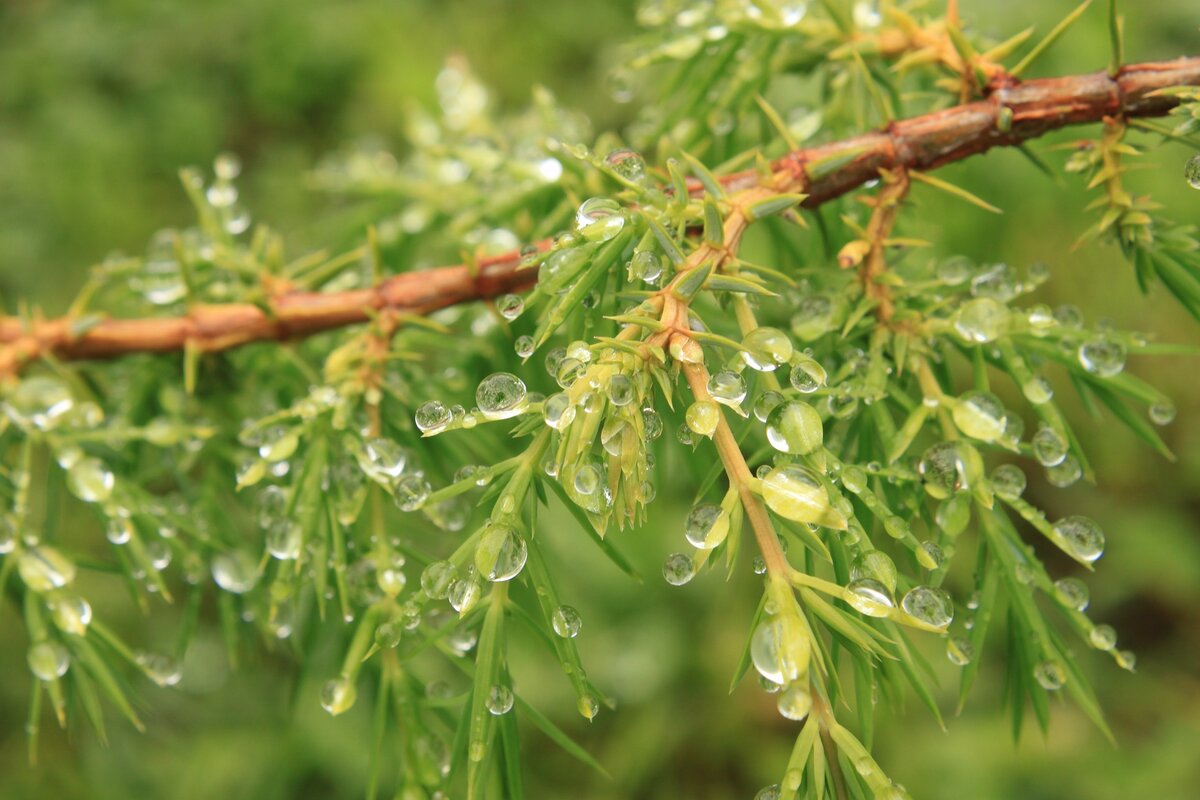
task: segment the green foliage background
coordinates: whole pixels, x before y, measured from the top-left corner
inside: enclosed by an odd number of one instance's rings
[[[399,137],[408,103],[432,103],[434,78],[447,54],[465,54],[505,108],[526,103],[532,83],[542,82],[604,129],[621,124],[632,111],[609,100],[602,77],[616,44],[633,30],[630,2],[306,0],[116,0],[88,3],[21,0],[0,5],[0,294],[9,312],[20,297],[60,313],[94,261],[114,249],[137,252],[156,228],[189,222],[191,214],[174,171],[231,149],[244,159],[242,193],[253,211],[300,243],[315,243],[345,224],[328,198],[304,188],[306,171],[337,145],[369,134],[392,146]],[[1110,543],[1092,585],[1092,618],[1113,624],[1139,658],[1137,675],[1120,672],[1103,654],[1083,653],[1120,742],[1113,750],[1072,705],[1057,707],[1048,741],[1030,729],[1015,747],[1000,706],[1000,671],[986,667],[973,701],[945,734],[919,709],[883,723],[878,759],[918,797],[1051,798],[1186,797],[1200,784],[1200,523],[1200,382],[1194,360],[1136,358],[1129,366],[1176,398],[1179,419],[1162,433],[1180,460],[1168,465],[1126,432],[1085,420],[1079,425],[1100,482],[1052,492],[1031,474],[1030,499],[1054,516],[1080,512],[1103,522]],[[580,646],[596,680],[621,700],[621,709],[585,724],[552,663],[514,658],[513,669],[525,695],[593,749],[615,776],[610,783],[594,777],[536,735],[526,742],[530,797],[735,799],[774,779],[795,734],[762,693],[745,686],[727,700],[726,689],[757,594],[748,574],[727,587],[712,577],[675,590],[656,579],[635,586],[591,552],[556,554],[574,568],[569,593],[586,618]],[[361,796],[369,739],[368,705],[332,720],[317,706],[317,692],[336,655],[330,647],[302,671],[285,656],[266,656],[230,672],[215,631],[199,635],[177,690],[143,686],[148,735],[114,723],[107,747],[83,730],[75,739],[44,726],[39,766],[27,764],[24,721],[29,681],[21,629],[9,605],[0,609],[0,796],[7,798],[351,798]],[[1071,179],[1057,187],[1013,153],[998,152],[949,169],[947,176],[1006,210],[999,218],[924,192],[913,233],[980,260],[1049,261],[1055,277],[1035,298],[1052,304],[1069,300],[1119,326],[1156,332],[1163,341],[1197,342],[1196,326],[1166,295],[1140,296],[1130,269],[1112,247],[1070,248],[1085,226],[1083,187]],[[1193,0],[1158,0],[1127,5],[1127,57],[1132,61],[1200,52]],[[656,576],[662,555],[677,546],[687,491],[664,486],[647,527],[622,538],[644,574]],[[1179,221],[1200,221],[1200,197],[1181,180],[1186,151],[1169,146],[1150,156],[1157,168],[1132,175],[1133,184],[1168,204]],[[1036,67],[1044,75],[1099,69],[1108,59],[1103,14],[1093,13]],[[991,3],[963,0],[963,16],[1005,34],[1036,22],[1044,32],[1073,4],[1030,0]],[[173,634],[171,609],[140,618],[114,580],[88,588],[97,610],[137,641],[165,640]],[[935,651],[949,710],[954,668]]]

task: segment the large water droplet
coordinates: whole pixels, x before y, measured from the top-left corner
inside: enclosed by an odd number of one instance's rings
[[[1007,331],[1009,316],[1008,308],[1002,303],[990,297],[977,297],[963,304],[954,318],[954,330],[968,343],[984,343],[994,341]]]
[[[717,402],[737,409],[746,396],[746,385],[741,376],[731,370],[722,370],[711,375],[708,384],[708,390],[713,399]]]
[[[1034,667],[1034,677],[1043,688],[1050,691],[1055,691],[1059,689],[1065,684],[1067,677],[1065,670],[1061,664],[1054,660],[1044,660]]]
[[[1107,337],[1101,336],[1087,341],[1080,345],[1078,352],[1078,359],[1081,365],[1090,372],[1102,377],[1111,377],[1117,375],[1123,370],[1126,359],[1126,348],[1122,343]]]
[[[771,412],[767,422],[766,433],[769,443],[778,451],[798,455],[806,455],[817,449],[823,443],[823,425],[820,415],[812,406],[800,401],[791,401],[780,404]]]
[[[1185,179],[1189,186],[1194,189],[1200,189],[1200,153],[1189,158],[1185,165],[1184,172]]]
[[[708,437],[712,436],[718,426],[720,418],[720,411],[716,403],[702,399],[691,404],[685,413],[685,422],[690,429],[697,434]]]
[[[557,636],[564,638],[575,638],[581,630],[582,620],[577,610],[569,605],[560,605],[551,613],[551,625]]]
[[[1117,634],[1115,629],[1109,625],[1097,625],[1090,630],[1089,635],[1089,643],[1096,649],[1103,651],[1110,651],[1115,647],[1117,640]]]
[[[673,553],[665,559],[662,571],[664,579],[673,586],[685,585],[694,577],[696,568],[692,558],[686,554],[680,553]]]
[[[40,593],[63,587],[69,584],[74,580],[76,573],[76,565],[58,551],[47,545],[29,546],[17,556],[17,572],[23,583],[32,591]]]
[[[586,200],[580,205],[576,213],[576,226],[580,235],[589,240],[599,242],[611,240],[622,230],[625,220],[620,204],[612,199],[601,197],[594,197]]]
[[[58,377],[41,375],[25,378],[12,389],[4,400],[4,410],[16,425],[46,430],[53,428],[75,406],[69,385]]]
[[[641,250],[634,253],[630,265],[630,271],[633,277],[648,283],[653,283],[658,280],[664,270],[663,257],[653,251]]]
[[[479,384],[476,393],[476,402],[481,412],[489,419],[503,419],[515,416],[521,412],[524,406],[527,393],[525,384],[516,376],[510,373],[501,372],[490,375]]]
[[[56,642],[43,641],[35,644],[28,650],[27,661],[30,670],[35,677],[42,681],[48,682],[60,678],[67,673],[70,663],[70,653],[64,646]]]
[[[948,660],[957,666],[964,666],[971,662],[974,656],[974,649],[969,640],[963,637],[949,637],[946,642],[946,652]]]
[[[294,560],[299,557],[302,538],[302,527],[295,521],[288,519],[280,519],[275,521],[266,536],[266,548],[272,557],[281,560]]]
[[[937,499],[945,499],[958,490],[966,488],[965,466],[960,447],[957,442],[948,441],[935,444],[925,451],[918,465],[918,470],[923,479],[926,492]]]
[[[85,635],[93,615],[92,608],[86,599],[75,595],[67,594],[59,594],[50,600],[49,606],[54,624],[63,632],[80,636]]]
[[[957,427],[967,436],[987,442],[996,441],[1005,431],[1005,410],[999,398],[989,392],[979,391],[970,391],[958,398],[952,406],[952,417]]]
[[[1028,483],[1025,474],[1018,466],[1011,464],[997,466],[990,478],[991,485],[995,493],[1002,498],[1012,500],[1019,498],[1023,493]]]
[[[237,550],[218,554],[212,561],[211,570],[214,581],[221,589],[236,594],[243,594],[252,590],[257,584],[260,577],[256,560],[248,552]]]
[[[609,400],[614,406],[623,407],[630,404],[634,400],[635,389],[632,380],[625,374],[619,373],[612,376],[609,382],[606,392]]]
[[[690,544],[700,550],[710,550],[721,544],[725,539],[729,530],[730,520],[728,515],[724,513],[720,506],[713,504],[701,504],[694,507],[689,514],[685,522],[685,537]]]
[[[1082,612],[1088,607],[1090,595],[1087,585],[1082,580],[1072,577],[1058,579],[1054,585],[1057,598],[1065,605],[1078,611]]]
[[[806,681],[799,681],[784,689],[777,698],[777,709],[782,716],[790,720],[800,721],[806,718],[812,707],[812,698]]]
[[[1046,478],[1053,485],[1060,488],[1064,488],[1074,484],[1082,475],[1082,468],[1080,463],[1074,455],[1068,454],[1059,464],[1046,468]]]
[[[421,405],[415,413],[415,424],[422,433],[435,434],[445,429],[452,419],[449,407],[438,400],[431,400]]]
[[[860,578],[849,583],[846,587],[843,596],[848,603],[862,614],[873,617],[887,617],[892,611],[894,607],[894,602],[886,587],[878,581],[867,578]]]
[[[503,523],[491,522],[483,533],[476,548],[474,561],[479,573],[490,581],[499,582],[510,580],[520,573],[526,562],[528,555],[528,548],[524,539],[515,527]]]
[[[953,603],[948,593],[943,590],[926,586],[918,586],[906,593],[902,599],[901,606],[910,617],[935,630],[944,630],[951,624],[954,615]]]
[[[443,599],[447,597],[449,586],[455,578],[456,570],[454,564],[449,561],[437,561],[429,564],[422,572],[420,579],[422,591],[432,599]]]
[[[323,708],[330,714],[336,716],[342,714],[353,706],[357,696],[355,684],[349,676],[342,675],[327,682],[322,688],[320,701]]]
[[[811,646],[806,637],[794,626],[789,626],[783,617],[767,617],[762,620],[753,633],[750,645],[751,662],[762,677],[775,684],[789,684],[798,679],[807,672]]]
[[[1153,423],[1160,426],[1169,424],[1176,418],[1176,407],[1169,399],[1163,399],[1153,404],[1149,407],[1148,414]]]
[[[517,319],[524,312],[524,301],[519,295],[509,294],[505,294],[496,299],[496,306],[497,310],[503,318],[509,321]]]
[[[825,488],[810,471],[798,465],[789,464],[773,468],[762,480],[762,496],[768,507],[777,514],[793,521],[817,524],[844,530],[847,525],[845,517],[832,508]]]
[[[169,687],[177,685],[180,681],[182,676],[181,668],[177,660],[166,654],[140,651],[134,655],[138,666],[147,677],[160,687]]]
[[[753,330],[745,336],[742,343],[744,348],[741,355],[746,364],[755,370],[768,372],[776,370],[780,365],[789,361],[794,351],[794,347],[789,337],[781,330],[769,327],[760,327]]]
[[[619,176],[636,183],[641,181],[645,175],[645,161],[641,155],[635,151],[625,148],[612,150],[605,158],[605,163]]]
[[[514,702],[514,695],[511,689],[504,685],[498,684],[492,686],[490,690],[485,704],[488,710],[492,715],[499,716],[506,714],[512,709]]]
[[[85,457],[75,463],[67,472],[67,484],[72,493],[81,500],[90,503],[103,503],[111,496],[115,483],[114,475],[103,462],[93,457]]]
[[[1083,516],[1070,516],[1054,523],[1053,529],[1069,554],[1082,561],[1091,563],[1102,555],[1105,545],[1105,537],[1099,526],[1092,520]]]

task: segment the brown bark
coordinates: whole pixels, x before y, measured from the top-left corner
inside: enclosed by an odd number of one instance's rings
[[[807,193],[804,206],[812,209],[877,177],[881,169],[929,170],[1001,146],[1012,146],[1062,127],[1100,121],[1107,117],[1163,116],[1178,103],[1177,98],[1153,93],[1168,87],[1200,84],[1200,56],[1126,66],[1114,78],[1105,73],[1023,81],[1004,77],[995,83],[986,99],[891,123],[882,130],[790,153],[773,163],[774,180],[766,181],[753,170],[726,175],[721,180],[732,192],[768,181],[777,190]],[[342,292],[287,291],[271,298],[268,311],[249,304],[196,306],[186,316],[103,320],[74,335],[70,319],[24,321],[9,317],[0,318],[0,376],[14,374],[24,363],[48,352],[62,359],[110,358],[130,353],[175,351],[188,344],[202,351],[218,351],[257,341],[292,339],[367,320],[371,312],[386,308],[402,313],[423,314],[455,304],[529,288],[536,280],[536,270],[519,270],[520,256],[515,252],[482,261],[473,276],[465,266],[450,266],[396,275],[371,288]]]

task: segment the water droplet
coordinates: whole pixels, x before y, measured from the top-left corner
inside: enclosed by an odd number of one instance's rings
[[[806,681],[799,681],[785,688],[779,695],[777,699],[777,709],[782,716],[789,720],[800,721],[806,718],[812,707],[812,698]]]
[[[576,492],[584,497],[593,495],[599,488],[602,481],[602,476],[599,468],[592,464],[583,464],[576,471],[573,481],[573,486]]]
[[[505,319],[509,321],[517,319],[524,312],[524,301],[519,295],[511,294],[506,294],[497,298],[495,302],[498,313]]]
[[[789,376],[789,381],[793,388],[804,394],[809,394],[816,391],[827,383],[827,373],[821,365],[812,359],[794,356],[791,362],[792,367]]]
[[[525,384],[516,376],[509,373],[499,372],[489,376],[480,383],[476,392],[476,402],[481,412],[489,419],[495,420],[509,418],[520,414],[524,407],[527,393]]]
[[[1037,405],[1043,404],[1048,402],[1053,398],[1054,392],[1048,381],[1043,376],[1033,376],[1022,385],[1022,391],[1026,399],[1031,403]]]
[[[879,581],[867,578],[860,578],[849,583],[846,587],[843,596],[848,603],[862,614],[873,617],[887,617],[894,608],[894,602],[886,587]]]
[[[1116,652],[1114,657],[1118,666],[1131,672],[1135,671],[1136,665],[1136,654],[1129,650],[1122,650]]]
[[[781,403],[785,401],[785,397],[778,392],[772,391],[766,391],[760,395],[755,401],[753,407],[753,412],[756,419],[760,422],[765,423],[769,417],[770,413]]]
[[[177,685],[180,681],[182,676],[181,668],[177,660],[166,654],[140,651],[135,656],[135,661],[144,674],[152,681],[160,687],[169,687]]]
[[[625,223],[625,217],[619,203],[611,199],[602,197],[593,197],[584,201],[577,210],[575,219],[577,231],[586,239],[599,242],[608,241],[620,233]]]
[[[528,555],[528,548],[526,542],[515,527],[494,521],[489,523],[476,547],[474,561],[479,573],[489,581],[501,582],[510,580],[520,573],[526,562]]]
[[[663,257],[655,252],[646,250],[639,250],[633,254],[630,265],[631,276],[647,283],[654,283],[660,278],[664,270]]]
[[[448,590],[447,599],[449,603],[460,615],[464,615],[474,608],[482,594],[482,584],[471,569],[466,576],[451,583]]]
[[[902,609],[912,618],[935,630],[944,630],[951,624],[954,614],[953,603],[948,593],[943,590],[926,586],[918,586],[906,593],[901,602]]]
[[[1184,172],[1185,179],[1189,186],[1194,189],[1200,189],[1200,153],[1189,158],[1185,165]]]
[[[838,529],[845,529],[847,525],[845,518],[831,507],[826,489],[809,470],[798,465],[789,464],[774,468],[761,480],[762,496],[768,507],[777,514],[790,520],[827,526]]]
[[[780,364],[787,363],[793,355],[794,347],[789,337],[781,330],[769,327],[760,327],[753,330],[744,337],[742,344],[745,349],[741,352],[741,356],[748,366],[757,371],[771,372],[777,369]]]
[[[729,530],[730,519],[718,505],[706,503],[695,506],[688,515],[685,522],[685,537],[690,544],[700,550],[710,550],[721,544],[725,539]]]
[[[256,560],[248,552],[237,550],[218,554],[212,561],[211,570],[214,581],[221,589],[236,594],[243,594],[252,590],[257,584],[260,577]]]
[[[26,377],[11,390],[4,399],[3,408],[12,421],[21,427],[48,430],[54,428],[74,406],[74,401],[69,387],[66,382],[56,377],[43,375]]]
[[[632,402],[634,398],[634,386],[632,381],[627,375],[620,373],[616,373],[610,380],[606,392],[610,402],[615,406],[620,407],[626,406]]]
[[[456,572],[455,566],[449,561],[437,561],[429,564],[422,572],[420,580],[421,587],[424,593],[433,599],[443,599],[447,597],[450,584],[454,580]]]
[[[1066,673],[1061,664],[1053,660],[1044,660],[1034,667],[1034,677],[1043,688],[1049,691],[1055,691],[1061,688],[1065,683],[1067,678]]]
[[[407,576],[401,568],[404,562],[401,558],[395,557],[392,563],[382,566],[378,571],[376,577],[377,584],[382,592],[390,597],[397,597],[407,584]]]
[[[294,521],[289,519],[278,519],[273,523],[266,536],[266,548],[272,557],[281,560],[293,560],[299,557],[302,537],[302,527]]]
[[[737,409],[746,396],[746,385],[741,376],[731,370],[720,370],[710,376],[708,383],[708,390],[713,399],[718,403]]]
[[[1027,480],[1025,474],[1018,466],[1011,464],[997,466],[990,478],[991,485],[995,493],[1002,498],[1012,500],[1021,497],[1027,485]]]
[[[1126,359],[1126,349],[1123,344],[1113,339],[1102,336],[1087,341],[1080,345],[1078,352],[1078,359],[1081,365],[1090,372],[1101,377],[1111,377],[1117,375],[1123,370]]]
[[[522,358],[527,358],[532,355],[535,349],[535,343],[533,337],[529,335],[521,335],[514,341],[514,350],[517,355]]]
[[[571,639],[577,637],[582,627],[582,620],[577,610],[568,605],[559,605],[551,614],[551,624],[554,631],[559,637]]]
[[[1083,516],[1071,516],[1055,522],[1053,528],[1056,535],[1069,554],[1082,561],[1090,563],[1095,561],[1102,555],[1105,545],[1105,537],[1099,526],[1092,520]]]
[[[438,400],[431,400],[421,405],[415,412],[415,424],[422,433],[429,434],[435,434],[445,429],[451,421],[452,417],[450,410],[445,404]]]
[[[590,251],[585,247],[571,247],[553,251],[543,260],[538,270],[538,288],[542,291],[554,294],[564,291],[589,261]]]
[[[365,443],[365,452],[367,459],[365,466],[370,473],[379,478],[396,478],[403,472],[408,462],[408,452],[394,441],[382,438],[372,438]]]
[[[702,400],[693,403],[689,406],[685,414],[685,421],[688,427],[695,433],[707,437],[711,437],[718,426],[720,418],[720,411],[715,402]]]
[[[945,499],[955,492],[966,487],[965,466],[959,443],[950,441],[937,443],[925,451],[918,465],[918,470],[923,479],[926,492],[937,499]]]
[[[1114,628],[1109,625],[1097,625],[1090,630],[1089,635],[1089,642],[1093,648],[1103,651],[1110,651],[1115,647],[1117,639],[1117,634]]]
[[[996,441],[1005,431],[1005,410],[999,398],[988,392],[975,390],[965,393],[955,401],[952,407],[952,417],[957,427],[967,436],[987,442]]]
[[[512,709],[514,702],[514,695],[510,688],[500,684],[492,686],[486,701],[486,706],[488,710],[492,715],[499,716],[506,714]]]
[[[41,593],[66,586],[74,580],[76,573],[76,565],[58,551],[48,545],[37,545],[25,548],[17,557],[17,569],[19,576],[26,587],[35,592]]]
[[[1068,444],[1065,438],[1053,428],[1043,425],[1034,436],[1031,441],[1033,453],[1038,462],[1046,467],[1052,467],[1062,463],[1068,454]]]
[[[543,417],[547,425],[556,430],[563,430],[573,421],[576,415],[576,409],[571,403],[570,398],[562,392],[548,396],[543,403]]]
[[[1160,426],[1169,424],[1176,418],[1176,407],[1170,400],[1164,399],[1152,404],[1149,408],[1148,415],[1153,423]]]
[[[1054,585],[1057,598],[1065,605],[1078,611],[1082,612],[1088,607],[1090,595],[1087,585],[1082,580],[1072,577],[1058,579]]]
[[[658,439],[662,434],[664,426],[661,417],[654,408],[648,406],[642,408],[642,416],[643,432],[647,441],[652,441]]]
[[[941,567],[945,560],[945,555],[942,549],[936,542],[930,541],[924,541],[915,553],[916,557],[921,566],[928,570],[935,570]],[[945,502],[953,502],[953,498]]]
[[[1006,332],[1008,326],[1009,310],[1004,304],[990,297],[976,297],[962,305],[954,319],[954,329],[968,343],[984,343],[994,341]]]
[[[788,625],[783,617],[774,616],[763,619],[756,628],[751,638],[750,649],[751,662],[762,678],[779,685],[792,683],[806,673],[811,655],[811,645],[796,625]]]
[[[431,487],[427,480],[419,475],[406,475],[399,478],[393,489],[393,494],[396,504],[402,511],[411,512],[421,508],[431,493]]]
[[[802,296],[796,303],[796,310],[790,321],[791,332],[798,338],[805,341],[812,341],[831,331],[838,323],[839,305],[832,296],[826,293],[816,293]]]
[[[67,594],[59,594],[50,600],[49,604],[52,618],[56,626],[65,633],[81,636],[85,635],[93,615],[92,608],[86,599],[75,595]]]
[[[342,675],[327,682],[322,688],[320,700],[322,707],[330,714],[336,716],[341,714],[350,709],[355,703],[357,692],[353,680],[348,676]]]
[[[673,553],[665,559],[662,571],[664,579],[671,585],[678,586],[687,584],[695,575],[695,566],[690,556],[682,553]]]
[[[119,546],[126,544],[132,539],[134,532],[134,527],[132,523],[129,519],[118,516],[108,518],[105,525],[105,531],[106,539],[112,544]]]
[[[72,493],[82,501],[90,503],[103,503],[111,496],[115,483],[114,475],[103,462],[93,457],[84,457],[69,469],[67,475],[67,484]]]
[[[1046,469],[1047,480],[1053,485],[1059,488],[1064,488],[1074,484],[1082,475],[1082,468],[1079,461],[1072,455],[1068,454],[1061,463]]]
[[[630,149],[624,148],[611,151],[605,159],[606,164],[619,176],[633,182],[639,182],[645,177],[645,161],[639,153]]]
[[[972,661],[974,654],[974,649],[969,640],[963,637],[949,637],[946,642],[946,653],[949,661],[957,666],[964,666]]]
[[[800,401],[791,401],[780,404],[771,412],[766,425],[766,433],[769,443],[780,452],[798,455],[807,455],[820,447],[823,441],[823,425],[820,415],[812,406]]]
[[[374,638],[377,645],[382,648],[394,648],[398,646],[403,637],[405,629],[403,623],[397,620],[390,620],[383,623],[377,627]]]
[[[27,662],[30,670],[35,677],[42,681],[49,682],[62,677],[68,671],[70,664],[70,653],[64,646],[56,642],[43,641],[32,645],[27,654]]]

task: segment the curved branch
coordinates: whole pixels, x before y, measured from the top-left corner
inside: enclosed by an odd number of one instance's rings
[[[1137,117],[1164,115],[1179,102],[1175,96],[1155,94],[1168,87],[1200,85],[1200,56],[1125,66],[1112,78],[1106,72],[1022,82],[999,75],[986,99],[890,123],[885,129],[790,153],[772,163],[773,181],[752,170],[725,175],[721,180],[732,191],[768,182],[778,191],[805,192],[804,206],[812,209],[877,177],[881,169],[909,168],[926,171],[1001,146],[1012,146],[1066,126],[1096,122],[1114,116]],[[371,288],[341,292],[286,291],[271,298],[268,311],[251,303],[196,306],[186,316],[101,320],[80,332],[72,319],[30,320],[0,317],[0,376],[13,375],[23,364],[47,353],[62,359],[108,358],[139,352],[169,352],[190,346],[202,351],[218,351],[257,341],[292,339],[367,320],[372,313],[384,309],[419,315],[452,305],[529,288],[536,280],[536,270],[520,270],[520,255],[516,252],[481,261],[474,273],[463,266],[450,266],[396,275]]]

